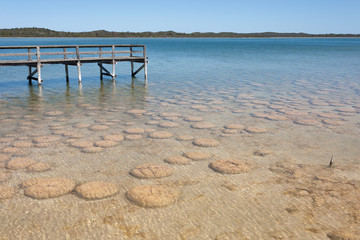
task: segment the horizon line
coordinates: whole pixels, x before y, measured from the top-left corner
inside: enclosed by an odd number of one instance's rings
[[[203,32],[199,31],[189,32],[180,32],[173,30],[168,30],[148,31],[150,30],[144,31],[117,31],[113,30],[99,29],[84,31],[76,31],[58,30],[42,27],[15,27],[13,28],[0,28],[0,31],[3,30],[29,29],[37,29],[48,30],[57,32],[70,33],[82,33],[101,32],[101,31],[109,33],[135,33],[133,34],[142,33],[163,33],[170,32],[178,34],[210,34],[208,33],[215,34],[227,33],[236,34],[262,34],[266,33],[273,34],[296,34],[317,35],[360,35],[360,33],[336,33],[332,32],[326,33],[318,33],[296,32],[281,32],[271,31],[249,32],[242,32],[222,31],[218,32],[208,31]]]

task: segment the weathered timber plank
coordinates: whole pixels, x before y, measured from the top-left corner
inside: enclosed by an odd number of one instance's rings
[[[36,64],[38,60],[30,60],[32,61],[24,60],[14,60],[12,61],[0,61],[0,66],[4,66],[25,65],[25,66],[30,65],[34,63]],[[59,64],[69,62],[76,62],[79,60],[75,58],[69,58],[65,59],[41,59],[42,64]],[[80,61],[85,63],[88,62],[96,62],[105,61],[109,60],[112,64],[112,57],[104,57],[102,58],[93,57],[89,58],[80,58]],[[142,57],[115,57],[115,61],[128,61],[139,62],[143,62],[146,60]]]
[[[76,46],[79,46],[81,48],[91,48],[106,47],[110,47],[110,48],[114,45],[42,45],[41,48],[76,48]],[[29,48],[36,49],[37,46],[29,45],[31,46],[0,46],[0,49],[27,49]],[[145,45],[129,44],[118,44],[113,46],[117,47],[142,47]]]
[[[25,56],[36,55],[36,53],[7,53],[5,54],[0,54],[0,57],[17,56]]]

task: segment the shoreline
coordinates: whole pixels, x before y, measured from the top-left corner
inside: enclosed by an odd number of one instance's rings
[[[148,85],[143,84],[143,76],[132,78],[128,62],[105,66],[110,72],[116,68],[117,77],[104,76],[101,80],[101,71],[96,63],[81,65],[82,83],[78,83],[76,66],[69,66],[69,81],[66,81],[66,67],[62,65],[44,65],[41,76],[45,80],[42,86],[27,83],[28,67],[0,67],[0,112],[0,166],[1,236],[7,240],[16,236],[20,239],[61,239],[65,237],[77,239],[98,239],[100,235],[112,239],[295,239],[327,239],[345,236],[353,240],[360,235],[360,190],[360,101],[358,97],[360,66],[360,40],[311,39],[256,40],[208,39],[190,40],[172,39],[44,38],[0,39],[0,45],[79,44],[139,43],[147,46],[150,60]],[[29,59],[26,51],[9,51]],[[333,155],[333,165],[328,166]],[[53,55],[54,50],[44,51]]]
[[[83,38],[97,38],[101,39],[105,38],[128,39],[136,38],[137,39],[292,39],[290,38],[297,39],[338,39],[342,38],[353,39],[360,39],[360,37],[349,37],[343,36],[345,37],[0,37],[0,39],[22,38],[53,38],[55,39],[74,38],[78,39]]]

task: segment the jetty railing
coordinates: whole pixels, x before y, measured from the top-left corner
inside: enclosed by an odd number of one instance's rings
[[[81,83],[81,65],[84,63],[97,63],[100,68],[100,76],[102,80],[103,75],[110,76],[115,80],[115,65],[119,62],[131,62],[131,74],[133,77],[143,69],[144,69],[145,83],[147,82],[147,66],[146,45],[141,45],[124,44],[120,45],[58,45],[36,46],[0,46],[0,66],[28,66],[29,70],[29,74],[27,78],[31,84],[32,80],[37,80],[39,85],[43,82],[41,75],[41,69],[44,64],[65,64],[66,80],[68,83],[69,79],[68,66],[71,65],[77,66],[78,72],[78,79]],[[112,72],[106,69],[102,64],[112,64]],[[139,68],[134,71],[134,63],[143,63]],[[37,77],[33,76],[37,73]]]

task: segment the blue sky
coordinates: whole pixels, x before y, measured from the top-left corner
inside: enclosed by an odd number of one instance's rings
[[[8,1],[2,0],[0,14],[0,28],[31,27],[43,27],[61,31],[88,31],[102,29],[113,31],[129,31],[133,32],[150,31],[164,31],[171,30],[179,32],[238,32],[242,33],[271,31],[276,32],[338,33],[360,33],[360,0],[218,0],[182,0],[178,1],[164,0],[139,0],[135,1],[127,0],[61,0],[18,0]]]

